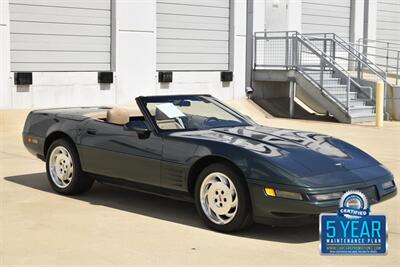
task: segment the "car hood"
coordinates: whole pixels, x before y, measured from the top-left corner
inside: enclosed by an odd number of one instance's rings
[[[367,154],[359,149],[341,140],[325,135],[317,133],[286,129],[273,128],[261,126],[249,126],[245,127],[222,128],[203,131],[199,131],[190,133],[191,137],[210,139],[231,144],[245,148],[263,156],[270,162],[279,167],[297,176],[307,177],[330,173],[347,171],[379,165],[377,161]]]

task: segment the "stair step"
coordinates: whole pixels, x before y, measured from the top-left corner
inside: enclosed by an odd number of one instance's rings
[[[347,92],[342,90],[334,90],[330,89],[332,90],[325,90],[331,94],[336,95],[342,96],[346,98]],[[353,97],[352,99],[354,99],[355,96],[357,99],[357,93],[355,92],[351,92],[350,93],[349,92],[350,98]]]
[[[357,100],[350,100],[349,103],[350,107],[354,107],[365,106],[366,102],[365,100],[355,99]]]
[[[362,106],[364,107],[350,108],[349,112],[352,117],[357,117],[370,116],[374,116],[375,114],[375,107],[373,106]]]
[[[347,86],[346,85],[338,84],[330,84],[324,83],[323,86],[325,89],[329,90],[333,90],[344,91],[344,93],[347,89]]]
[[[333,92],[327,91],[337,99],[340,101],[345,101],[347,100],[347,96],[346,92]],[[349,95],[349,100],[357,100],[357,92],[350,92]]]
[[[318,75],[318,76],[320,75],[320,71],[319,70],[317,71],[306,71],[307,74],[312,75]],[[332,76],[333,74],[333,72],[331,71],[323,71],[323,74],[326,75]]]
[[[347,89],[347,85],[342,84],[338,83],[340,84],[334,84],[324,83],[324,87],[329,88],[338,88],[346,90]]]
[[[321,71],[316,69],[314,70],[308,70],[304,71],[307,73],[314,74],[319,74],[320,72]],[[323,73],[331,74],[332,76],[333,72],[332,70],[331,70],[323,70]]]
[[[347,88],[339,87],[331,87],[327,86],[329,87],[324,87],[325,90],[331,93],[338,94],[347,94]],[[350,90],[349,94],[357,94],[357,92],[351,91]]]
[[[332,97],[336,103],[338,109],[340,105],[342,108],[346,107],[348,100],[348,111],[349,119],[343,119],[341,116],[343,115],[337,115],[339,119],[345,121],[354,123],[374,120],[375,116],[375,106],[370,106],[368,101],[362,98],[358,98],[358,91],[353,91],[347,92],[347,84],[341,83],[341,78],[333,77],[334,73],[331,71],[325,71],[322,73],[323,77],[323,93]],[[320,83],[321,75],[320,71],[308,71],[304,72],[308,78],[308,79],[312,79],[315,83]],[[336,114],[337,110],[331,110],[332,114]]]
[[[327,85],[332,85],[330,86],[337,85],[341,85],[340,79],[339,78],[325,77],[324,76],[323,82],[324,86]],[[312,77],[313,80],[319,83],[320,81],[320,77]]]
[[[339,78],[333,77],[332,78],[332,74],[325,74],[325,72],[323,78],[324,80],[329,79],[341,80]],[[320,79],[320,74],[318,73],[314,74],[308,74],[309,76],[315,80]]]
[[[312,75],[318,76],[320,75],[320,71],[306,71],[307,74]],[[332,76],[333,74],[333,72],[329,71],[324,71],[323,74],[326,75]]]
[[[370,107],[368,106],[367,106],[364,104],[355,103],[354,101],[349,101],[349,109],[359,110],[360,109],[366,107]],[[339,100],[342,104],[346,106],[346,101]]]
[[[358,123],[367,122],[371,122],[375,120],[375,114],[371,114],[373,115],[351,115],[351,123]]]
[[[327,85],[339,84],[341,83],[341,79],[336,77],[332,77],[332,74],[328,74],[324,73],[323,79],[323,83]],[[319,83],[320,81],[320,73],[308,73],[310,77],[314,80]]]
[[[358,106],[360,107],[351,108],[350,110],[351,112],[362,111],[369,111],[373,112],[375,110],[375,106]]]
[[[345,105],[346,105],[347,100],[345,98],[334,96],[336,99]],[[348,102],[350,102],[357,99],[358,98],[353,98],[355,99],[350,99],[350,101]]]

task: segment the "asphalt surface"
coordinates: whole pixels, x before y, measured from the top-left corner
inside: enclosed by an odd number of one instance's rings
[[[167,265],[174,266],[178,265],[251,266],[283,265],[288,266],[400,266],[400,199],[399,195],[392,199],[372,207],[372,212],[386,214],[389,222],[389,250],[387,256],[323,256],[319,255],[318,225],[288,228],[255,225],[250,229],[234,234],[222,234],[206,229],[196,213],[194,205],[150,195],[98,184],[87,194],[77,197],[65,197],[52,192],[46,178],[44,163],[30,155],[25,149],[21,141],[21,131],[27,111],[0,111],[0,266],[30,265],[35,266],[52,265],[77,265],[86,266],[101,265],[105,266],[116,265]],[[400,168],[400,122],[386,122],[383,128],[377,129],[370,124],[358,125],[347,125],[334,123],[271,118],[247,100],[230,103],[243,113],[248,114],[259,123],[271,126],[316,131],[344,139],[366,151],[382,162],[395,174],[399,186]]]

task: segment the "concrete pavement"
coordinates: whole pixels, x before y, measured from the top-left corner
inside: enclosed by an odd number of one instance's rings
[[[318,224],[293,228],[286,228],[257,225],[248,230],[232,235],[217,233],[205,228],[196,213],[194,205],[127,190],[96,184],[89,193],[78,197],[67,197],[58,195],[52,192],[46,178],[44,163],[35,158],[26,151],[21,141],[21,131],[27,111],[0,111],[0,266],[27,265],[104,265],[171,265],[258,266],[275,265],[298,266],[347,266],[351,265],[374,266],[399,266],[400,258],[400,196],[372,207],[372,212],[387,214],[389,223],[389,252],[387,256],[329,257],[319,255]],[[368,124],[360,125],[348,125],[333,123],[272,118],[246,99],[229,103],[259,123],[270,126],[315,131],[331,135],[352,143],[375,157],[384,164],[395,174],[399,186],[400,168],[400,122],[385,122],[384,127],[379,129]]]

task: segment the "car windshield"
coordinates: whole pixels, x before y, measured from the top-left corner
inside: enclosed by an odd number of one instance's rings
[[[160,130],[198,130],[225,127],[247,126],[251,124],[247,119],[240,114],[224,105],[215,99],[209,96],[155,96],[153,97],[146,97],[143,101],[146,108],[150,114],[154,123],[155,123]]]

